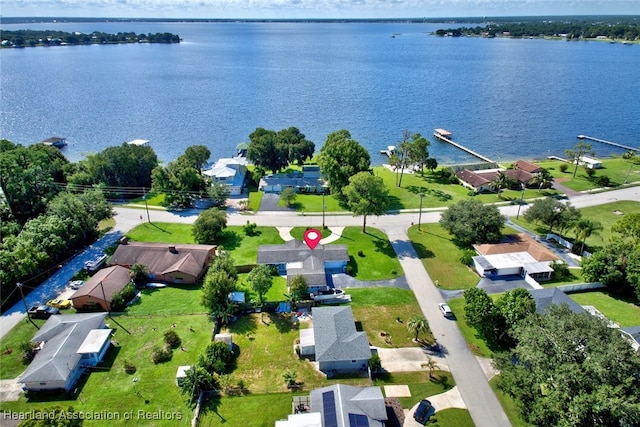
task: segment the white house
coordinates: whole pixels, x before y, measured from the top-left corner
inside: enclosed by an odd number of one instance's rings
[[[581,156],[578,160],[579,165],[583,166],[589,169],[599,169],[603,167],[601,161],[597,159],[585,156]]]
[[[208,169],[203,170],[203,174],[211,178],[214,183],[221,183],[227,185],[231,196],[240,195],[242,192],[247,174],[247,157],[234,157],[232,158],[221,158]]]
[[[51,316],[36,334],[31,341],[40,344],[40,349],[28,367],[20,377],[19,382],[23,383],[25,390],[34,391],[62,389],[68,391],[74,387],[81,374],[87,369],[96,366],[104,357],[110,345],[110,338],[112,331],[105,326],[106,312],[89,313]]]

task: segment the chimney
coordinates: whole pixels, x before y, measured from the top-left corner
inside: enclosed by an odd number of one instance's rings
[[[169,252],[173,253],[175,254],[179,252],[177,251],[175,246],[171,245],[170,247],[169,245]]]

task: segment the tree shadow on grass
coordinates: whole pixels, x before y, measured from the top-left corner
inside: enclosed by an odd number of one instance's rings
[[[220,240],[220,245],[226,250],[231,251],[238,248],[242,241],[242,236],[238,233],[234,231],[227,230],[224,231],[221,239]]]
[[[413,241],[415,242],[412,242],[414,249],[418,255],[419,258],[422,259],[431,258],[435,258],[435,253],[427,248],[426,246],[421,243],[417,242]]]
[[[222,397],[216,392],[209,392],[206,393],[202,403],[200,413],[205,414],[211,412],[217,415],[220,419],[220,423],[223,424],[228,421],[219,413],[219,409],[222,403]]]
[[[255,317],[250,315],[241,315],[237,317],[236,321],[232,323],[227,326],[230,331],[234,334],[245,335],[249,336],[257,331],[258,327],[257,322],[260,320]]]
[[[399,197],[393,195],[389,195],[388,198],[388,210],[397,210],[404,209],[405,207],[404,203],[402,201]]]
[[[152,222],[151,221],[150,226],[154,227],[159,230],[163,232],[168,234],[172,234],[172,233],[161,227]]]
[[[396,256],[395,250],[393,248],[389,241],[390,240],[377,238],[373,243],[376,248],[376,252],[379,252],[384,255],[388,257],[395,258]]]

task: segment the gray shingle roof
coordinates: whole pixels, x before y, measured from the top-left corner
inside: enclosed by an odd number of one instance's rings
[[[323,263],[327,261],[348,261],[349,257],[346,245],[335,244],[327,245],[320,244],[312,251],[303,241],[294,239],[289,241],[284,244],[272,245],[262,245],[258,247],[257,264],[279,264],[297,262],[302,262],[312,256],[316,258]]]
[[[368,339],[365,332],[358,332],[356,329],[352,311],[350,306],[343,306],[339,307],[316,307],[312,308],[313,323],[315,346],[315,357],[317,362],[322,362],[369,359],[371,355]]]
[[[357,414],[366,416],[371,427],[379,427],[384,426],[383,420],[388,420],[383,396],[380,387],[362,387],[339,384],[334,385],[313,390],[310,394],[311,406],[312,411],[321,412],[324,421],[324,417],[323,393],[332,393],[334,398],[336,418],[339,427],[350,427],[349,414]]]
[[[583,308],[560,290],[556,288],[546,288],[542,289],[528,290],[533,297],[536,303],[536,313],[542,313],[551,305],[567,304],[570,310],[576,313],[582,313],[586,311]]]
[[[77,365],[81,357],[77,352],[91,330],[102,328],[107,314],[103,312],[95,313],[60,315],[51,316],[30,341],[35,342],[45,342],[44,346],[36,355],[34,359],[20,378],[20,382],[27,383],[57,381],[66,381]]]

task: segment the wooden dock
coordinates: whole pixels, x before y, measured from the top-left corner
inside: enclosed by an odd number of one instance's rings
[[[578,135],[577,138],[582,140],[583,139],[589,140],[606,144],[620,148],[632,151],[640,152],[640,149],[628,146],[614,142],[601,139],[585,135]]]
[[[435,130],[433,135],[437,138],[452,145],[461,150],[488,163],[496,164],[498,163],[462,145],[455,142],[450,139],[452,133],[443,129],[439,128]]]

